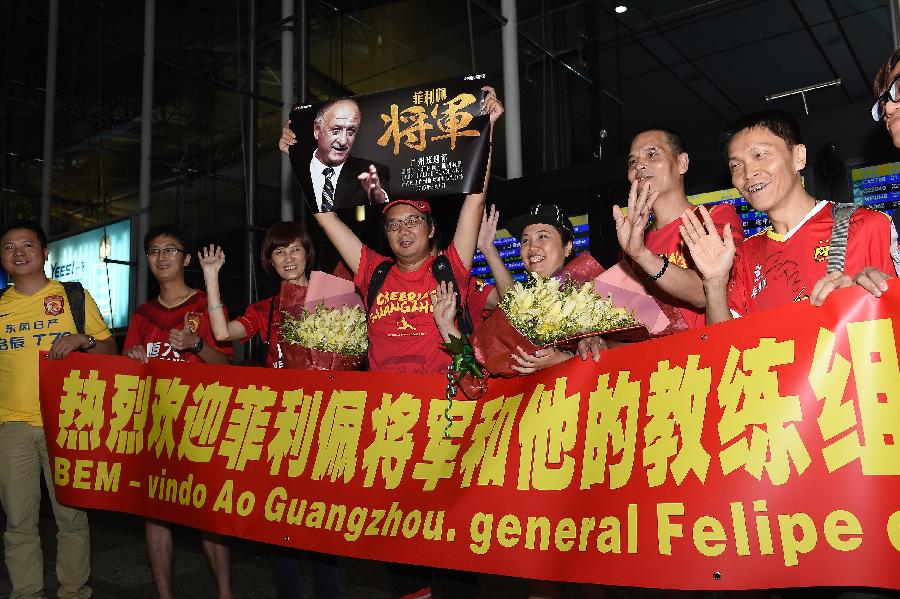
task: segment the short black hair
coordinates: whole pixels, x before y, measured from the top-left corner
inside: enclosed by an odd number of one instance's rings
[[[630,141],[629,146],[633,143],[635,138],[643,133],[657,131],[663,133],[667,142],[676,154],[676,156],[687,151],[682,136],[670,128],[659,126],[651,126],[640,129],[633,134]]]
[[[729,158],[729,146],[733,138],[740,132],[747,129],[752,129],[761,127],[766,129],[784,141],[789,149],[803,143],[799,124],[793,116],[786,112],[779,110],[770,110],[751,113],[736,120],[722,133],[721,140],[723,155],[727,162]]]
[[[16,219],[0,225],[0,239],[12,230],[21,229],[29,230],[35,233],[43,249],[48,248],[48,241],[47,236],[40,224],[34,220],[26,219]]]
[[[275,224],[267,230],[260,251],[261,262],[265,272],[271,275],[276,273],[271,257],[275,249],[287,247],[295,241],[299,240],[306,253],[306,263],[304,273],[308,278],[314,265],[316,258],[315,248],[311,239],[304,226],[292,221],[284,221]]]
[[[149,250],[150,242],[156,238],[163,235],[169,236],[173,238],[181,244],[185,254],[189,255],[193,253],[193,245],[191,237],[185,229],[177,225],[171,224],[162,224],[150,228],[144,238],[143,242],[145,254]]]
[[[873,82],[873,93],[876,98],[883,93],[889,84],[888,77],[891,71],[900,61],[900,47],[897,47],[877,72]]]

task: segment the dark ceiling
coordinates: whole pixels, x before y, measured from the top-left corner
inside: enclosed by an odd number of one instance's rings
[[[525,173],[530,177],[572,168],[601,179],[619,178],[629,132],[654,123],[681,131],[698,164],[713,164],[716,134],[730,121],[747,111],[776,106],[797,114],[809,131],[831,133],[856,156],[878,129],[866,116],[872,75],[893,47],[889,6],[885,0],[633,0],[624,14],[614,13],[615,1],[518,1],[520,77]],[[156,4],[156,62],[153,125],[153,219],[182,221],[206,235],[241,228],[244,219],[247,74],[246,45],[247,0],[159,0]],[[57,234],[133,213],[137,208],[144,3],[124,0],[75,0],[60,2],[59,62],[54,152],[52,232]],[[439,4],[425,1],[367,2],[309,0],[310,92],[314,99],[382,90],[478,70],[490,73],[501,88],[500,0],[459,0]],[[0,17],[3,26],[1,115],[3,218],[37,214],[40,194],[48,3],[34,0],[1,0]],[[279,159],[274,147],[280,126],[280,2],[258,2],[257,37],[259,195],[255,220],[263,224],[278,219]],[[766,95],[838,79],[842,83],[807,95],[810,117],[806,117],[799,95],[767,103]],[[718,185],[725,170],[710,166],[691,176],[695,187]],[[601,166],[595,159],[599,130],[607,130]],[[494,173],[505,178],[502,149]]]

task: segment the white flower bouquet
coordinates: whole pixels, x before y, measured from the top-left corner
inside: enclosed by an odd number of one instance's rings
[[[358,307],[328,308],[320,303],[315,309],[303,312],[296,318],[285,312],[280,325],[283,350],[286,367],[319,370],[357,370],[361,368],[368,348],[366,314]]]
[[[477,329],[470,339],[477,359],[492,374],[502,376],[515,376],[510,356],[518,346],[530,354],[547,345],[566,346],[583,337],[633,331],[643,327],[627,310],[613,306],[609,300],[596,293],[592,282],[581,284],[571,281],[563,283],[554,278],[545,278],[533,274],[526,283],[516,283],[501,299],[500,308]]]

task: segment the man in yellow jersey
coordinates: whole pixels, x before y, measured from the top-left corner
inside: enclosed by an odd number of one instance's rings
[[[62,359],[74,350],[115,355],[116,345],[94,301],[85,290],[83,301],[74,300],[76,312],[83,306],[83,315],[73,313],[72,302],[64,285],[45,276],[44,266],[49,254],[46,235],[37,223],[18,219],[0,227],[0,255],[3,267],[16,284],[0,296],[0,501],[7,520],[4,538],[4,559],[12,585],[11,599],[45,598],[42,555],[38,524],[41,495],[40,478],[43,469],[58,530],[57,571],[60,598],[89,598],[90,552],[87,516],[84,512],[57,504],[54,492],[39,404],[39,351],[48,351],[51,359]],[[76,330],[76,318],[83,323],[83,332]]]

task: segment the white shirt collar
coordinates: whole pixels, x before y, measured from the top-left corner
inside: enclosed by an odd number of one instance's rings
[[[316,155],[316,151],[314,151],[310,162],[310,176],[316,203],[320,211],[322,207],[322,194],[326,177],[322,172],[328,167],[318,159]],[[336,191],[337,182],[341,171],[345,163],[333,167],[334,173],[331,179]]]

